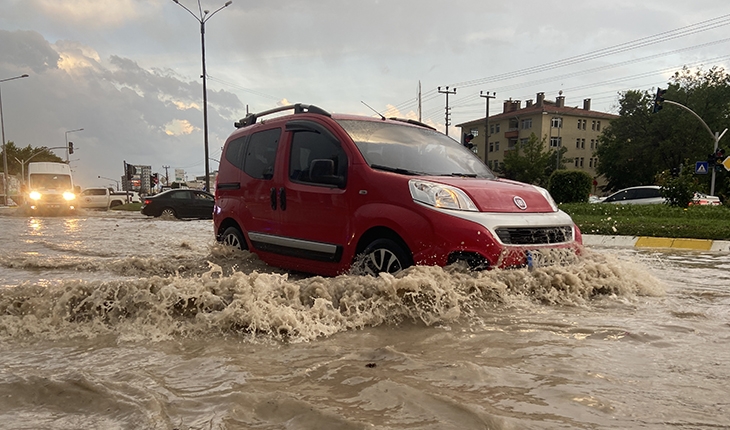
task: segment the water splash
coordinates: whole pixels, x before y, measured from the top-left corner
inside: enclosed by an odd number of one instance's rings
[[[130,340],[137,339],[165,340],[181,336],[233,335],[250,339],[263,338],[296,342],[325,337],[344,331],[382,325],[396,325],[406,321],[430,326],[478,318],[479,310],[497,306],[509,306],[522,302],[544,305],[586,306],[598,297],[657,295],[664,293],[661,284],[640,266],[605,255],[586,251],[571,264],[520,269],[471,272],[458,265],[446,267],[412,267],[397,275],[383,274],[377,277],[345,275],[333,278],[313,277],[273,272],[248,252],[214,249],[203,269],[191,264],[182,270],[174,264],[163,268],[154,263],[147,271],[143,265],[135,267],[136,274],[156,273],[147,277],[106,281],[65,280],[50,284],[26,283],[0,291],[0,338],[36,337],[44,338],[89,337],[111,334]],[[131,260],[125,259],[119,266],[128,266]],[[124,269],[111,267],[112,272]]]

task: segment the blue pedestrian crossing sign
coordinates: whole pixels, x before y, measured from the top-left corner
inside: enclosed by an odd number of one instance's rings
[[[697,161],[696,163],[695,170],[695,174],[707,174],[709,169],[709,163],[706,161]]]

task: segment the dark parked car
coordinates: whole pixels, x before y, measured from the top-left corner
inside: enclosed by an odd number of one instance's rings
[[[192,218],[211,219],[214,205],[214,196],[206,191],[187,189],[173,189],[155,195],[145,197],[141,213],[150,216],[158,217],[162,216],[180,218]]]

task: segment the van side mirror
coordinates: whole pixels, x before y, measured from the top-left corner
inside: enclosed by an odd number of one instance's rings
[[[330,159],[313,159],[310,164],[309,176],[311,181],[317,183],[332,185],[339,187],[344,187],[345,183],[344,177],[334,175],[334,160]]]

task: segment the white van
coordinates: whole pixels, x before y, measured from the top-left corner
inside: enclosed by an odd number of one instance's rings
[[[79,197],[79,207],[87,209],[94,209],[107,210],[110,208],[111,200],[111,195],[109,189],[104,187],[91,187],[83,190]]]
[[[73,182],[70,166],[66,163],[50,162],[33,162],[28,164],[28,179],[24,195],[26,202],[25,208],[32,213],[70,213],[76,210],[78,201],[76,194],[77,190]]]

